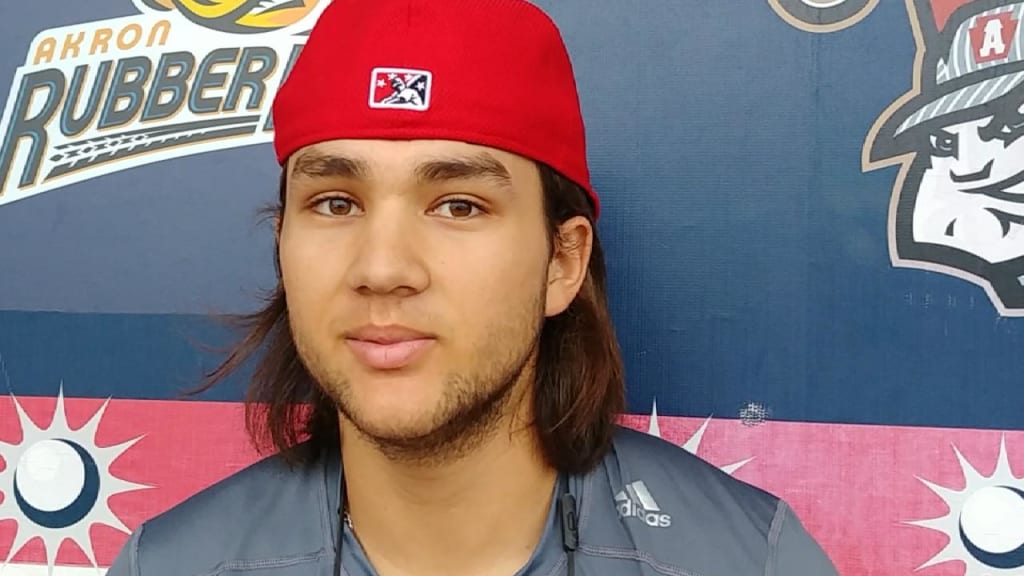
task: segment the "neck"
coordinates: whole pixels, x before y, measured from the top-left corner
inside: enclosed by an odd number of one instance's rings
[[[346,474],[347,503],[354,532],[379,575],[470,575],[513,574],[529,560],[545,529],[558,473],[543,461],[532,427],[512,425],[514,418],[504,418],[501,425],[469,453],[437,467],[389,459],[355,431],[343,417],[342,422],[342,455],[344,469],[359,472]]]

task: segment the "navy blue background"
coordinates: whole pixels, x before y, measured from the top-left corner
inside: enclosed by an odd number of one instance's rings
[[[878,115],[911,86],[914,41],[903,2],[883,1],[863,22],[840,32],[813,35],[784,23],[765,2],[700,2],[696,0],[548,0],[539,2],[558,21],[572,53],[589,133],[591,168],[605,207],[599,227],[612,278],[610,297],[627,364],[630,412],[648,413],[656,397],[660,415],[735,417],[749,401],[766,405],[772,419],[989,428],[1017,428],[1024,398],[1021,320],[1001,318],[982,289],[959,278],[890,266],[887,238],[887,215],[896,167],[862,173],[861,144]],[[273,286],[271,229],[257,222],[256,210],[275,196],[276,168],[269,144],[167,161],[106,176],[0,207],[0,351],[11,391],[19,395],[54,395],[62,380],[66,396],[175,398],[217,360],[198,345],[226,345],[227,331],[210,323],[205,314],[253,310],[260,290]],[[54,26],[135,13],[128,0],[68,4],[62,0],[36,0],[0,10],[0,78],[12,78],[36,32]],[[243,382],[237,379],[201,399],[240,400]]]

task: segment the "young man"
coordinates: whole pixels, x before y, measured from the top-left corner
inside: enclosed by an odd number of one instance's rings
[[[279,285],[267,307],[250,318],[248,335],[211,380],[217,381],[260,351],[250,395],[249,426],[256,439],[270,438],[278,453],[200,493],[137,529],[109,572],[109,576],[262,575],[437,576],[834,575],[833,566],[783,501],[728,476],[670,443],[614,424],[624,408],[622,365],[606,306],[603,256],[594,226],[600,203],[589,182],[583,125],[570,61],[554,23],[524,0],[334,0],[316,26],[275,102],[275,148],[283,168],[277,226]]]

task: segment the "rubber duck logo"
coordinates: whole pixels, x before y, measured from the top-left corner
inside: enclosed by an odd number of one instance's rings
[[[175,11],[194,23],[221,32],[235,34],[256,34],[278,31],[303,21],[323,0],[134,0],[135,6],[146,13]]]
[[[173,158],[273,141],[272,101],[329,0],[131,0],[138,13],[124,17],[73,23],[37,32],[13,78],[3,81],[10,87],[6,101],[0,107],[0,206],[101,176]]]

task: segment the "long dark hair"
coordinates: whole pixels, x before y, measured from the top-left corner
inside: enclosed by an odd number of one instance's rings
[[[535,388],[533,393],[535,428],[545,459],[561,472],[580,473],[591,469],[608,450],[619,414],[624,410],[624,377],[620,350],[607,308],[605,261],[595,229],[588,273],[577,297],[562,314],[544,320],[539,343]],[[286,299],[280,280],[280,263],[275,249],[276,286],[267,297],[264,306],[254,313],[229,317],[228,322],[241,330],[241,338],[228,352],[223,362],[206,376],[205,382],[191,393],[203,392],[226,378],[252,357],[256,363],[246,398],[246,427],[256,449],[272,448],[293,464],[307,463],[324,450],[337,449],[340,443],[339,418],[336,406],[311,376],[300,358],[290,331]],[[539,164],[547,225],[552,247],[561,240],[558,235],[558,225],[577,215],[594,219],[594,209],[584,190],[546,165]],[[286,203],[286,180],[282,172],[278,202],[267,211],[280,218]]]

